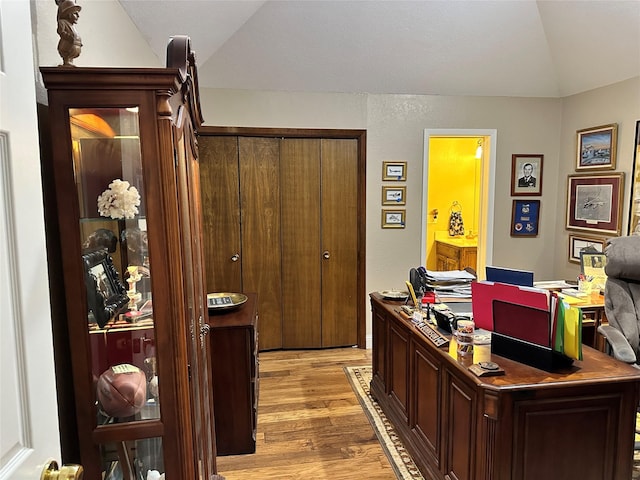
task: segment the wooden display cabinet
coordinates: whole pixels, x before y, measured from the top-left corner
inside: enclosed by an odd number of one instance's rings
[[[172,479],[210,479],[215,472],[215,441],[212,434],[213,417],[208,358],[206,293],[204,283],[198,154],[194,133],[201,123],[195,62],[188,37],[173,37],[167,51],[167,68],[94,68],[44,67],[40,69],[48,92],[51,150],[46,170],[54,172],[54,179],[44,178],[55,191],[55,200],[46,207],[57,212],[62,272],[54,272],[64,284],[66,314],[63,328],[68,334],[69,349],[56,347],[56,365],[71,364],[73,405],[65,405],[65,412],[75,412],[75,418],[61,418],[61,424],[76,426],[63,442],[63,461],[83,464],[88,479],[146,478],[148,470],[156,470]]]

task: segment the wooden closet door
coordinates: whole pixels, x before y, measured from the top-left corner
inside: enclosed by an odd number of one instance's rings
[[[320,223],[320,139],[283,139],[281,143],[280,160],[280,177],[282,209],[282,240],[283,348],[317,348],[322,346],[321,325],[321,262]]]
[[[238,142],[239,148],[240,198],[241,210],[242,266],[243,292],[258,292],[258,310],[260,317],[260,334],[259,341],[261,350],[282,348],[282,297],[281,274],[281,228],[279,170],[279,139],[240,137]]]
[[[358,258],[358,170],[357,141],[353,139],[323,139],[321,143],[322,171],[321,188],[321,213],[322,247],[325,256],[322,261],[322,347],[329,347],[353,345],[357,344]]]
[[[203,233],[204,257],[206,261],[206,292],[242,292],[242,265],[240,227],[240,206],[238,156],[238,138],[234,136],[200,136],[198,140],[203,218]]]

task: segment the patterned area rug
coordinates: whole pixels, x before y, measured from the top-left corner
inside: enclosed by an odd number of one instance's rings
[[[397,478],[401,480],[425,480],[405,449],[394,429],[377,403],[370,395],[369,387],[372,375],[372,370],[370,366],[361,366],[359,367],[344,367],[345,372],[360,403],[372,426],[388,459],[392,466]],[[636,450],[634,456],[634,463],[632,480],[640,480],[640,450]],[[640,431],[640,413],[637,417],[637,431]],[[636,434],[636,442],[640,445],[640,434]]]
[[[344,367],[345,372],[356,395],[377,436],[384,451],[396,475],[398,480],[425,480],[414,463],[411,457],[404,447],[400,439],[396,434],[394,428],[376,402],[370,395],[369,387],[372,376],[371,366],[362,366],[358,367]]]

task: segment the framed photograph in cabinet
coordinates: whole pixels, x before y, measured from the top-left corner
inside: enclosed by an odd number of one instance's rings
[[[405,181],[406,179],[407,162],[385,161],[383,164],[383,170],[382,181]]]
[[[616,159],[617,133],[617,124],[611,124],[579,130],[577,132],[577,149],[576,170],[611,170],[615,169]]]
[[[574,235],[569,235],[569,248],[568,261],[574,263],[581,263],[581,253],[584,251],[603,252],[606,239],[593,238]]]
[[[382,228],[405,228],[405,209],[398,210],[382,209]]]
[[[406,205],[406,186],[382,186],[382,205]]]
[[[511,196],[541,196],[542,190],[543,154],[512,154],[511,185]]]
[[[540,200],[513,200],[512,209],[511,236],[514,237],[533,237],[538,235],[539,227]]]
[[[640,120],[636,121],[634,144],[633,176],[631,183],[631,188],[629,213],[628,232],[629,236],[633,233],[640,233],[640,149]]]
[[[82,259],[85,270],[85,283],[87,294],[88,313],[93,315],[95,321],[101,329],[129,302],[124,285],[120,281],[118,273],[109,254],[106,249],[99,249],[82,254]]]
[[[568,175],[566,225],[567,229],[601,234],[620,235],[623,192],[624,188],[624,172],[604,174]]]

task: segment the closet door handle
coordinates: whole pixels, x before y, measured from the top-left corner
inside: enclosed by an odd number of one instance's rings
[[[323,254],[323,258],[328,260],[330,258],[330,254],[329,251],[324,251]]]
[[[237,262],[239,260],[240,256],[237,252],[236,254],[235,254],[231,257],[231,261],[233,262]]]

